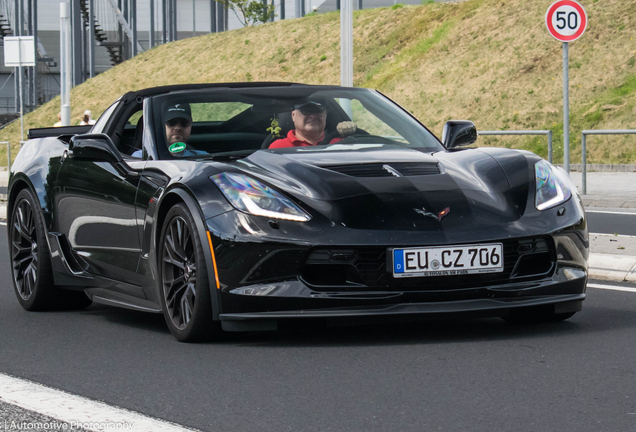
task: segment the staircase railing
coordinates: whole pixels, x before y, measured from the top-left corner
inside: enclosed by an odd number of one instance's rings
[[[11,28],[10,23],[8,19],[5,15],[0,12],[0,37],[4,38],[6,36],[13,36],[13,31]]]
[[[94,36],[99,45],[105,47],[109,54],[110,60],[113,66],[117,65],[123,61],[122,50],[122,44],[115,42],[109,42],[106,32],[101,27],[96,16],[94,16]],[[80,0],[80,6],[84,25],[89,28],[90,22],[88,0]]]

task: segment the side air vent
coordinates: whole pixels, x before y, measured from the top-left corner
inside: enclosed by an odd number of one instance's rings
[[[359,164],[343,165],[323,166],[322,168],[328,169],[339,173],[355,177],[390,177],[394,176],[398,177],[402,176],[404,177],[440,174],[440,166],[436,163],[408,162],[401,162],[397,163],[385,163]]]

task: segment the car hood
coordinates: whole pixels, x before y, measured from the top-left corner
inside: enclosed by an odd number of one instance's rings
[[[231,164],[246,174],[260,179],[296,198],[315,217],[317,213],[329,219],[332,223],[360,229],[442,230],[441,219],[447,228],[478,224],[482,227],[514,222],[522,217],[527,208],[529,185],[533,178],[530,171],[532,161],[528,160],[528,153],[511,150],[496,153],[475,149],[456,152],[440,152],[429,154],[396,146],[380,145],[336,145],[326,147],[288,149],[282,152],[270,151],[259,151],[246,158]]]

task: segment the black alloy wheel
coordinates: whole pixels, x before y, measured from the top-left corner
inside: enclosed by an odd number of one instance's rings
[[[17,295],[26,303],[33,296],[38,278],[38,240],[35,225],[35,217],[31,203],[29,199],[21,199],[16,204],[11,226],[11,252],[15,287]]]
[[[161,299],[165,318],[170,331],[177,340],[185,342],[199,341],[212,336],[216,327],[212,319],[210,289],[202,246],[192,216],[185,205],[179,204],[170,209],[166,217],[162,232],[160,248]]]
[[[24,309],[31,311],[61,309],[82,309],[91,304],[91,300],[82,292],[61,290],[54,286],[49,247],[47,243],[43,218],[40,209],[39,203],[29,189],[23,189],[18,195],[11,212],[10,223],[10,248],[13,280],[16,293],[19,302]]]

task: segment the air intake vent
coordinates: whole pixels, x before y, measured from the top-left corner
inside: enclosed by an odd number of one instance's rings
[[[440,169],[438,163],[406,162],[401,162],[397,163],[383,163],[361,164],[344,165],[324,166],[323,168],[327,169],[347,175],[355,177],[380,177],[405,176],[403,177],[414,176],[431,175],[440,174]]]

